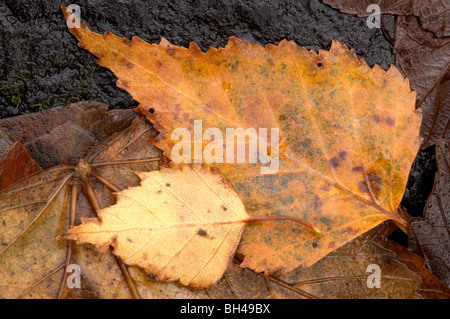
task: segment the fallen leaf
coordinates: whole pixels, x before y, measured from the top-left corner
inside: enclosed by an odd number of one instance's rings
[[[421,148],[424,149],[434,145],[439,138],[450,138],[450,59],[449,55],[450,47],[450,38],[437,38],[431,33],[420,28],[417,17],[409,17],[398,17],[396,26],[394,48],[394,52],[396,55],[396,62],[403,74],[410,78],[411,82],[411,86],[417,93],[417,107],[421,107],[423,111],[423,116],[421,128],[421,135],[423,139]]]
[[[402,16],[413,15],[419,18],[422,27],[426,30],[435,33],[438,37],[450,36],[450,4],[448,1],[430,0],[411,0],[407,1],[401,0],[382,0],[375,3],[371,0],[323,0],[324,3],[345,13],[366,17],[370,15],[375,11],[371,10],[368,10],[369,5],[375,4],[379,6],[381,14],[386,14]]]
[[[262,163],[214,164],[232,182],[251,216],[281,215],[299,218],[321,230],[320,235],[302,226],[286,221],[278,221],[252,224],[246,227],[238,252],[246,256],[241,266],[268,273],[288,272],[301,265],[310,266],[332,251],[386,220],[393,219],[405,229],[406,222],[396,211],[403,194],[410,167],[419,147],[420,114],[414,110],[415,93],[410,91],[409,84],[393,66],[386,72],[377,66],[371,69],[350,50],[333,40],[330,51],[308,51],[292,42],[282,41],[278,46],[270,45],[264,47],[231,37],[227,46],[204,53],[193,42],[189,49],[173,46],[164,38],[159,45],[146,43],[136,36],[130,41],[107,32],[103,35],[92,33],[83,22],[80,28],[70,28],[70,32],[80,41],[79,45],[99,57],[99,64],[112,70],[119,79],[116,85],[126,90],[140,103],[139,110],[161,131],[154,144],[170,159],[172,147],[178,142],[170,139],[172,132],[179,127],[186,128],[192,133],[194,120],[201,120],[204,128],[217,128],[224,132],[226,128],[280,129],[280,149],[269,148],[274,159],[279,154],[279,168],[277,173],[270,175],[261,174]]]
[[[425,259],[429,268],[441,281],[450,286],[450,205],[450,140],[440,140],[436,145],[436,152],[438,167],[438,171],[435,176],[434,187],[426,205],[423,218],[412,218],[409,228],[409,247],[412,251]]]
[[[76,148],[77,154],[67,148],[68,154],[56,153],[60,155],[57,159],[78,159],[77,165],[61,163],[14,184],[0,192],[0,279],[0,298],[63,298],[70,292],[66,284],[67,273],[65,269],[71,263],[77,264],[78,260],[86,257],[91,265],[85,265],[82,276],[87,272],[87,278],[99,278],[100,285],[94,289],[102,292],[102,296],[112,298],[119,285],[125,286],[123,293],[131,297],[131,291],[137,290],[133,281],[129,278],[131,284],[124,283],[124,275],[128,269],[122,269],[111,253],[103,255],[100,260],[110,262],[100,265],[94,263],[99,259],[92,249],[72,250],[72,246],[68,240],[56,240],[56,236],[64,232],[81,217],[94,217],[99,206],[112,204],[111,188],[116,191],[131,185],[138,185],[139,179],[134,175],[133,170],[146,171],[158,168],[159,151],[151,145],[150,141],[155,137],[156,131],[143,118],[137,119],[128,127],[120,132],[114,130],[109,121],[114,118],[119,125],[121,121],[130,123],[136,116],[128,112],[107,112],[104,104],[94,103],[79,103],[54,111],[67,120],[63,124],[69,122],[67,127],[74,127],[74,119],[81,115],[73,113],[81,108],[91,109],[88,114],[98,113],[100,117],[84,118],[85,128],[78,126],[77,131],[84,132],[81,138],[91,134],[95,137],[96,145],[85,144]],[[29,121],[26,117],[31,115],[25,115],[21,117],[8,119],[8,128],[20,136],[29,136],[36,146],[36,136],[47,136],[39,133],[41,122]],[[81,137],[73,134],[73,130],[67,129],[66,134],[56,125],[54,130],[49,127],[51,138],[46,138],[47,141],[61,141],[71,145]],[[47,163],[52,154],[49,150],[52,145],[43,142],[43,155],[38,157],[42,162]],[[102,267],[118,270],[113,279],[98,271]],[[14,120],[29,124],[23,126],[24,132],[20,131]],[[85,289],[90,292],[90,283],[83,281]],[[51,111],[44,113],[51,118],[55,115]],[[0,120],[0,127],[4,127],[4,120]],[[109,132],[111,136],[106,139],[105,132]],[[133,296],[139,296],[134,291]],[[34,126],[38,130],[33,132]],[[83,252],[83,256],[76,255]]]
[[[98,214],[100,219],[83,219],[83,224],[68,231],[69,238],[80,243],[91,243],[101,251],[107,251],[111,244],[114,248],[113,253],[121,258],[128,265],[138,265],[157,280],[170,281],[178,280],[183,284],[198,288],[211,287],[221,278],[234,254],[240,240],[246,221],[250,216],[246,212],[244,207],[228,180],[217,170],[212,170],[205,166],[186,167],[181,170],[163,168],[159,171],[136,173],[142,181],[140,187],[133,187],[118,193],[117,204],[101,210]]]

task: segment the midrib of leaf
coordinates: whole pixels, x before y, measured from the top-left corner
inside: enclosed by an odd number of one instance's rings
[[[213,116],[224,122],[232,127],[240,127],[237,124],[213,112],[197,101],[172,87],[154,74],[139,65],[134,61],[129,59],[126,55],[115,49],[110,46],[106,46],[99,42],[94,40],[93,42],[104,49],[107,53],[109,51],[125,60],[134,66],[142,72],[154,78],[159,82],[170,90],[196,105]],[[401,223],[405,223],[402,219],[379,205],[373,203],[347,189],[338,183],[330,180],[312,168],[292,158],[281,152],[280,153],[283,157],[287,159],[310,174],[321,179],[326,183],[348,194],[364,204],[372,207],[393,219],[398,221]],[[102,57],[98,56],[98,57],[101,61]]]

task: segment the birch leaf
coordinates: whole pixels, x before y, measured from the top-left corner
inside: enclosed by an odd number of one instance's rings
[[[100,221],[83,219],[83,224],[68,231],[69,238],[80,243],[90,243],[105,251],[111,244],[114,248],[113,253],[120,257],[126,264],[139,266],[158,280],[179,280],[182,284],[200,288],[212,286],[221,278],[235,252],[245,225],[244,221],[250,217],[228,180],[217,170],[212,170],[205,166],[195,166],[191,168],[186,166],[181,170],[163,168],[159,171],[143,173],[137,173],[141,180],[141,186],[128,189],[117,194],[118,198],[117,204],[104,209],[99,212]]]

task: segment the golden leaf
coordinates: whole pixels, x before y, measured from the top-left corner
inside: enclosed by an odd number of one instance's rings
[[[161,171],[136,173],[141,179],[141,186],[127,189],[117,194],[118,198],[117,204],[106,208],[99,212],[100,223],[95,219],[83,219],[83,224],[68,231],[69,238],[80,243],[90,243],[105,251],[111,244],[114,248],[113,253],[118,256],[128,265],[136,265],[144,269],[153,277],[159,280],[179,280],[182,284],[200,288],[212,286],[222,277],[239,243],[245,223],[249,216],[239,198],[226,178],[217,170],[212,170],[205,166],[198,165],[191,167],[186,166],[181,170],[161,168]]]

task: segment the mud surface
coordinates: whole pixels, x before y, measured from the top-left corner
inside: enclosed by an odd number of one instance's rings
[[[230,35],[261,44],[277,43],[286,38],[310,49],[329,49],[332,39],[336,39],[355,49],[358,56],[364,58],[370,65],[379,64],[388,65],[394,62],[391,44],[380,29],[368,29],[365,19],[343,14],[315,0],[266,0],[262,1],[248,0],[151,0],[117,0],[111,1],[89,0],[78,0],[71,3],[80,5],[82,18],[94,31],[101,32],[108,30],[118,35],[129,38],[136,35],[149,42],[158,42],[162,35],[175,45],[187,46],[193,40],[205,51],[209,47],[225,46]],[[131,108],[137,105],[127,93],[116,87],[116,78],[110,71],[97,65],[95,56],[76,46],[76,40],[68,33],[60,8],[61,4],[68,5],[72,2],[49,0],[2,0],[0,4],[0,118],[46,109],[82,100],[94,100],[107,103],[113,108]],[[434,151],[419,154],[403,204],[414,215],[420,214],[431,189],[435,168],[433,157]]]

